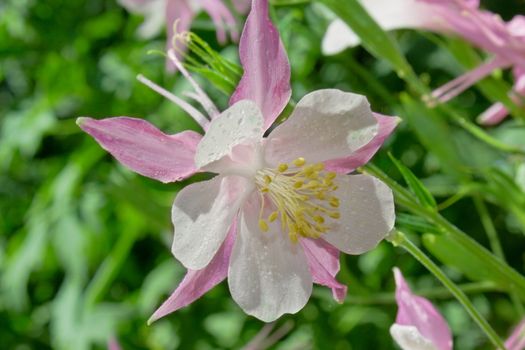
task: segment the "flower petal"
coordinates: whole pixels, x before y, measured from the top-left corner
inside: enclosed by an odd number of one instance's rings
[[[391,326],[390,331],[391,335],[402,350],[439,350],[426,338],[420,333],[416,327],[412,326],[400,325],[396,323]]]
[[[344,302],[347,292],[347,286],[344,285],[338,282],[335,278],[340,269],[339,258],[339,251],[328,243],[321,239],[316,239],[314,240],[305,238],[300,241],[306,255],[308,261],[308,265],[313,278],[313,282],[327,287],[332,289],[334,299],[340,303]]]
[[[234,6],[238,13],[242,14],[246,14],[249,10],[251,6],[251,0],[232,0],[232,2]]]
[[[374,112],[374,116],[378,122],[379,130],[375,137],[367,144],[352,154],[351,156],[334,160],[331,160],[325,163],[327,170],[334,171],[340,173],[349,173],[353,171],[357,168],[369,162],[370,160],[381,147],[385,141],[390,135],[401,121],[401,119],[397,117],[388,117]]]
[[[240,41],[239,52],[241,63],[244,69],[244,73],[237,87],[230,100],[230,106],[243,99],[253,100],[259,107],[264,117],[264,125],[265,129],[269,128],[285,107],[291,95],[290,78],[290,67],[287,56],[278,32],[268,16],[268,0],[253,0],[252,7],[245,24]]]
[[[523,319],[513,331],[511,335],[505,342],[505,347],[509,350],[521,350],[525,349],[525,319]]]
[[[243,100],[238,102],[223,112],[216,118],[212,120],[206,133],[199,144],[195,156],[195,162],[198,168],[202,168],[208,166],[205,170],[218,172],[221,169],[214,169],[210,164],[226,157],[230,156],[235,146],[242,144],[258,142],[262,139],[263,133],[263,120],[260,110],[254,102],[247,100]]]
[[[115,157],[122,164],[141,175],[155,179],[165,183],[177,181],[189,177],[197,171],[193,161],[197,146],[201,138],[201,134],[191,131],[187,131],[172,135],[166,135],[151,124],[141,119],[123,117],[119,117],[97,120],[86,117],[76,119],[80,128],[92,136],[101,146]]]
[[[174,202],[172,210],[172,219],[175,229],[172,253],[187,269],[199,270],[208,265],[225,239],[229,229],[244,199],[248,186],[246,178],[236,176],[218,176],[210,180],[192,184],[186,187],[179,192]]]
[[[273,165],[282,162],[286,163],[302,156],[308,162],[319,162],[348,156],[371,141],[378,131],[378,124],[371,111],[370,106],[365,96],[349,93],[334,89],[324,89],[315,91],[306,95],[299,101],[290,117],[280,125],[269,135],[265,152],[267,162]]]
[[[276,222],[270,223],[269,232],[261,232],[258,227],[259,200],[256,195],[252,195],[243,208],[238,235],[233,248],[228,275],[229,288],[233,298],[245,312],[263,321],[268,322],[275,320],[285,313],[295,313],[304,307],[310,296],[312,289],[312,277],[308,268],[306,257],[301,245],[291,243],[287,235],[283,233]]]
[[[429,341],[434,345],[435,349],[440,350],[452,350],[452,335],[449,327],[445,320],[432,304],[426,299],[413,294],[407,284],[398,268],[394,268],[394,274],[396,285],[396,299],[398,306],[398,313],[396,319],[396,324],[403,326],[412,326],[416,328],[418,333]]]
[[[332,227],[323,237],[326,241],[345,253],[352,254],[361,254],[375,247],[393,228],[395,220],[395,212],[392,191],[383,182],[369,175],[345,175],[337,177],[336,182],[339,188],[334,195],[340,200],[339,211],[341,215],[340,219],[330,221]]]
[[[220,248],[211,261],[206,267],[200,270],[188,270],[184,278],[174,292],[170,296],[155,312],[148,321],[149,324],[175,311],[192,303],[225,279],[228,273],[228,267],[231,253],[236,233],[236,222],[234,221],[230,229],[227,237]]]
[[[436,20],[433,11],[432,13],[433,6],[429,5],[417,0],[360,0],[361,4],[373,19],[377,22],[380,27],[386,31],[405,28],[418,28],[439,29],[444,25]],[[347,48],[355,46],[360,43],[360,39],[341,19],[336,19],[330,24],[322,42],[322,50],[325,55],[337,54]]]
[[[334,55],[339,53],[345,50],[345,49],[359,45],[360,39],[352,30],[347,24],[340,19],[334,19],[329,25],[323,38],[321,45],[322,53],[325,55]]]
[[[118,0],[119,4],[125,8],[128,12],[139,14],[144,16],[144,21],[138,29],[137,31],[139,36],[144,39],[150,39],[159,33],[165,23],[165,19],[163,15],[165,8],[165,0],[151,0],[147,1],[141,0]]]
[[[231,36],[232,40],[237,41],[238,39],[238,34],[236,26],[236,22],[235,18],[226,5],[220,1],[214,0],[202,0],[201,5],[205,11],[209,14],[215,26],[217,34],[217,38],[220,43],[224,43],[226,40],[226,32],[229,31]]]

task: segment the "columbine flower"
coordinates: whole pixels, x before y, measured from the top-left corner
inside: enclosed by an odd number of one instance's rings
[[[335,300],[343,301],[347,288],[335,279],[339,267],[338,250],[352,254],[360,254],[376,246],[393,227],[395,218],[392,192],[385,184],[368,175],[345,175],[371,158],[398,123],[399,119],[373,114],[365,97],[332,89],[315,91],[302,98],[289,118],[265,137],[269,128],[287,104],[291,95],[289,63],[277,31],[269,19],[267,1],[254,0],[241,38],[240,53],[244,74],[230,101],[231,107],[220,114],[179,63],[172,51],[168,55],[196,89],[199,102],[209,111],[211,122],[190,106],[146,80],[142,80],[187,110],[205,129],[205,136],[189,131],[174,135],[166,135],[145,121],[124,117],[99,120],[83,117],[78,124],[121,162],[140,174],[166,182],[181,180],[199,171],[218,174],[210,180],[189,185],[178,193],[172,209],[172,218],[175,228],[172,253],[189,270],[180,285],[152,317],[152,321],[191,303],[227,277],[231,295],[245,312],[265,321],[275,320],[284,313],[295,313],[303,307],[311,294],[312,282],[331,287]]]
[[[168,35],[168,47],[172,47],[173,43],[174,29],[174,25],[177,20],[177,31],[184,32],[189,30],[193,19],[199,12],[203,11],[207,12],[214,23],[217,31],[217,39],[222,43],[226,42],[228,32],[233,41],[238,41],[237,21],[232,13],[222,0],[119,0],[119,3],[131,12],[143,15],[145,18],[144,22],[138,30],[139,35],[144,38],[150,38],[158,34],[166,24]],[[246,13],[249,9],[249,0],[234,0],[233,3],[237,11],[242,14]]]
[[[412,293],[401,272],[398,268],[394,268],[394,275],[396,286],[396,300],[398,307],[398,311],[395,323],[390,327],[390,333],[398,345],[404,350],[451,350],[453,346],[453,341],[451,331],[446,321],[429,300]],[[505,342],[505,348],[508,350],[525,350],[525,318],[516,327],[510,336]]]
[[[398,311],[395,323],[391,326],[390,331],[391,335],[403,350],[451,350],[453,344],[451,331],[446,321],[430,302],[424,298],[413,294],[406,282],[401,272],[398,268],[394,268],[394,274],[396,286],[396,300],[398,307]]]
[[[444,33],[453,33],[494,55],[489,61],[439,88],[432,93],[432,98],[439,102],[445,102],[453,98],[489,74],[496,69],[513,67],[515,82],[511,97],[516,103],[523,105],[522,100],[525,96],[525,16],[518,15],[508,22],[503,21],[498,15],[479,9],[479,0],[361,0],[362,4],[382,28],[386,30],[405,28],[415,28]],[[336,20],[330,25],[323,41],[323,51],[327,54],[334,54],[359,43],[359,38],[340,20]],[[478,118],[482,124],[496,124],[508,115],[508,111],[503,105],[498,103],[492,106]]]

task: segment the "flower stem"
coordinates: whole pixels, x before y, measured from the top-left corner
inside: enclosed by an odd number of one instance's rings
[[[400,231],[393,231],[387,239],[395,246],[400,246],[408,252],[434,275],[454,296],[463,306],[475,322],[476,322],[496,348],[501,349],[505,349],[503,342],[485,319],[474,306],[463,291],[453,282],[449,279],[439,267],[422,251]]]
[[[473,196],[474,203],[478,212],[482,224],[485,230],[490,243],[491,249],[497,257],[498,256],[502,261],[507,262],[500,242],[499,237],[486,205],[482,199],[478,196]],[[514,306],[520,317],[524,315],[524,309],[519,297],[515,291],[510,291],[509,294]]]

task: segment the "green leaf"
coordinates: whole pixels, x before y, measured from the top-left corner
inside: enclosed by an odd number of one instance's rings
[[[432,209],[436,209],[437,205],[435,200],[432,195],[419,179],[415,176],[411,170],[404,165],[398,160],[390,153],[388,155],[396,167],[402,175],[405,181],[410,189],[416,196],[420,204],[428,208]]]
[[[455,268],[471,280],[476,281],[489,281],[493,282],[506,291],[514,291],[514,284],[510,283],[508,279],[504,278],[499,270],[471,250],[467,249],[451,236],[447,235],[424,234],[422,240],[425,247],[437,258],[445,265]]]
[[[443,166],[443,170],[458,178],[464,178],[467,170],[458,155],[460,153],[452,142],[448,142],[451,132],[450,127],[446,122],[446,118],[437,111],[428,108],[421,102],[412,98],[407,94],[402,94],[401,99],[406,112],[402,116],[408,123],[418,137],[421,143],[438,158]]]

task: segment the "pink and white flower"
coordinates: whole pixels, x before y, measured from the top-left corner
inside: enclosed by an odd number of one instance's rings
[[[168,47],[173,48],[174,27],[177,20],[177,32],[188,32],[195,16],[204,11],[208,14],[214,23],[217,33],[217,39],[223,44],[227,39],[228,33],[232,40],[237,41],[239,36],[237,20],[234,15],[222,0],[119,0],[119,3],[129,11],[144,16],[144,23],[138,28],[138,34],[145,39],[151,38],[157,35],[166,25],[167,29]],[[234,0],[233,3],[235,8],[240,14],[244,14],[248,12],[250,4],[250,0]]]
[[[444,85],[433,92],[432,97],[439,102],[445,102],[453,98],[497,69],[502,69],[512,67],[515,79],[515,84],[510,97],[519,105],[523,105],[525,77],[524,73],[525,67],[525,16],[518,15],[508,22],[503,21],[498,15],[479,8],[479,0],[361,0],[362,5],[383,29],[388,30],[407,28],[423,29],[441,33],[458,35],[480,48],[492,54],[491,58],[485,63]],[[336,20],[329,27],[323,41],[323,51],[327,54],[334,54],[359,43],[359,39],[354,32],[340,20]],[[484,124],[496,124],[508,115],[508,111],[501,103],[493,105],[477,119]]]
[[[523,319],[515,328],[510,336],[506,341],[505,343],[505,347],[509,350],[524,350],[525,348],[525,319]]]
[[[395,323],[390,327],[390,333],[398,345],[404,350],[452,350],[453,346],[453,340],[451,331],[446,321],[443,317],[430,301],[425,298],[413,294],[410,288],[406,282],[401,272],[398,268],[394,268],[394,275],[396,286],[396,300],[398,307],[398,311]],[[505,348],[508,350],[525,350],[525,319],[519,323],[505,342]]]
[[[221,113],[214,113],[215,107],[193,81],[198,101],[211,113],[209,119],[159,88],[152,86],[186,109],[204,128],[204,136],[190,131],[168,136],[143,120],[124,117],[96,120],[89,118],[79,118],[79,125],[122,163],[140,174],[165,182],[178,181],[200,171],[217,174],[209,180],[191,184],[178,193],[172,208],[172,219],[175,229],[172,253],[189,271],[168,300],[155,312],[151,322],[191,303],[226,278],[233,298],[245,312],[265,321],[272,321],[286,313],[295,313],[305,305],[310,296],[313,282],[331,288],[335,299],[343,302],[347,288],[335,279],[339,266],[339,251],[351,254],[360,254],[374,248],[394,226],[395,215],[392,192],[384,183],[368,175],[345,175],[368,162],[397,124],[399,119],[373,114],[365,97],[333,89],[319,90],[306,95],[300,100],[289,118],[266,135],[270,127],[288,103],[291,94],[289,63],[277,31],[268,16],[268,0],[254,0],[241,38],[240,57],[245,72],[230,102],[230,107]],[[171,50],[168,55],[187,78],[191,79]]]
[[[396,286],[396,300],[398,307],[398,311],[395,323],[390,327],[390,333],[394,339],[403,350],[452,350],[453,341],[451,331],[446,321],[432,304],[427,299],[413,294],[410,288],[406,282],[401,272],[398,268],[394,268],[394,275]]]

